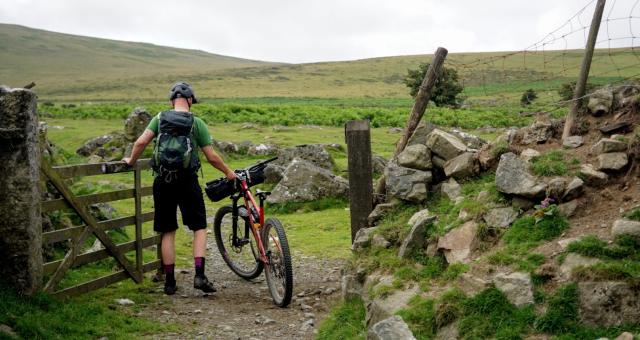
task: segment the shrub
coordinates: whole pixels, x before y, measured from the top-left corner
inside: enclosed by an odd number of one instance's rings
[[[561,100],[565,101],[572,100],[576,85],[576,81],[572,81],[567,83],[562,84],[558,91],[557,91],[561,98]],[[587,82],[586,89],[586,93],[588,93],[592,91],[596,86],[594,84],[588,83]]]
[[[433,101],[438,106],[443,106],[458,107],[460,103],[459,102],[458,95],[463,91],[464,87],[459,83],[457,71],[454,69],[443,67],[442,71],[436,82],[429,100]],[[424,63],[419,65],[417,69],[413,70],[408,70],[408,73],[404,80],[405,85],[410,88],[410,95],[415,98],[417,94],[429,67],[430,63]]]
[[[536,91],[532,89],[527,89],[522,95],[520,101],[521,106],[527,106],[531,105],[534,100],[538,98],[537,93]]]

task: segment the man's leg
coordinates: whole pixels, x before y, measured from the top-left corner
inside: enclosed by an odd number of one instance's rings
[[[207,278],[205,274],[205,264],[206,242],[206,229],[199,229],[194,231],[193,246],[193,251],[195,271],[194,283],[194,287],[208,293],[217,291],[213,285]]]
[[[165,273],[165,288],[164,290],[166,294],[170,295],[174,294],[177,288],[174,271],[175,271],[175,240],[176,230],[162,233],[161,249],[162,255],[163,268]]]

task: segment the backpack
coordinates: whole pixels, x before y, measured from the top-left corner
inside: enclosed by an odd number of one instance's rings
[[[159,127],[152,158],[151,165],[155,173],[165,178],[165,182],[171,182],[172,179],[184,174],[195,174],[200,167],[200,163],[195,146],[193,142],[194,116],[190,113],[171,110],[159,113]]]

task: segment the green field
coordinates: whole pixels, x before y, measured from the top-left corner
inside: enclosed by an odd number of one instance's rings
[[[293,98],[359,98],[363,100],[386,98],[403,101],[410,100],[402,80],[409,69],[415,69],[419,63],[430,62],[432,55],[397,56],[348,61],[299,64],[278,64],[227,57],[194,50],[186,50],[160,46],[76,36],[32,29],[20,26],[0,24],[0,82],[17,88],[34,80],[39,85],[35,88],[41,100],[70,101],[164,101],[169,85],[177,80],[186,80],[194,84],[198,94],[205,99],[282,97]],[[579,50],[516,53],[498,52],[476,53],[453,53],[448,56],[445,66],[457,69],[466,88],[464,94],[472,99],[515,102],[523,91],[529,88],[538,89],[540,97],[550,101],[556,100],[555,91],[562,83],[576,79],[583,52]],[[596,50],[591,70],[591,82],[602,84],[621,80],[640,73],[640,62],[635,50],[626,48],[610,50]],[[279,99],[270,99],[271,103],[280,105]]]

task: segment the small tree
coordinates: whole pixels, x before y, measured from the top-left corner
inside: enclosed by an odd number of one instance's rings
[[[520,102],[521,106],[529,106],[534,100],[538,98],[536,91],[532,89],[527,89],[522,95]]]
[[[446,106],[459,107],[459,100],[458,95],[464,90],[463,86],[459,83],[457,70],[443,67],[442,71],[436,82],[431,94],[430,101],[432,101],[438,106]],[[428,63],[424,63],[419,65],[417,69],[413,70],[408,70],[408,73],[404,80],[405,85],[410,88],[410,95],[415,98],[418,92],[430,64]]]
[[[572,100],[575,90],[576,85],[576,81],[573,81],[562,84],[558,91],[557,91],[560,96],[561,100],[566,101]],[[596,86],[594,84],[588,83],[586,85],[586,93],[590,93]]]

